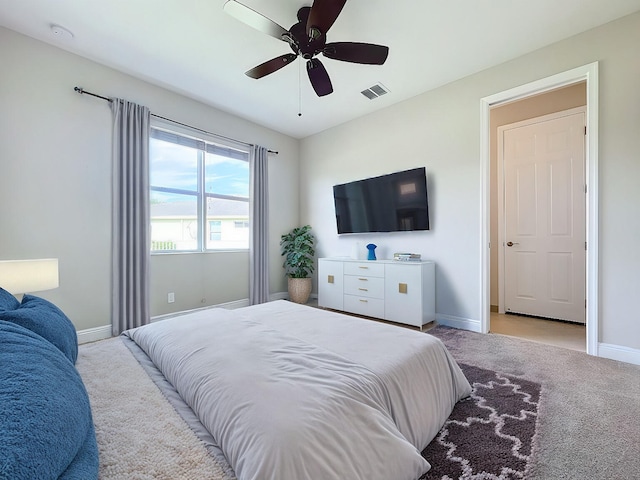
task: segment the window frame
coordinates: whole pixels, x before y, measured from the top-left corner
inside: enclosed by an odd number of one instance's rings
[[[207,220],[208,224],[209,232],[209,240],[212,240],[211,236],[214,234],[222,236],[222,227],[221,220]],[[214,231],[213,224],[214,223],[218,224],[215,226],[217,227]]]
[[[249,163],[250,148],[247,144],[226,139],[222,140],[210,134],[162,119],[152,119],[149,140],[155,138],[159,140],[194,148],[197,152],[197,190],[186,190],[178,188],[159,186],[152,186],[151,181],[151,156],[149,160],[149,196],[153,192],[166,193],[196,197],[198,234],[196,249],[152,250],[153,241],[151,238],[150,255],[231,252],[238,252],[249,251],[248,239],[246,246],[236,248],[227,246],[222,248],[208,248],[209,239],[208,222],[215,221],[207,219],[207,203],[209,198],[215,198],[245,202],[249,205],[251,200],[250,190],[247,197],[206,192],[206,153],[220,155],[220,152],[237,152],[227,157]],[[154,136],[154,131],[164,132],[170,136],[183,137],[188,143],[197,144],[197,146],[183,144]],[[251,225],[251,213],[249,208],[246,221]],[[250,186],[251,170],[249,170],[247,181]],[[149,217],[149,227],[150,231],[153,218]]]

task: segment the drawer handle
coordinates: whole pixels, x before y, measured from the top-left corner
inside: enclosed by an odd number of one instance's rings
[[[331,284],[335,283],[334,282],[334,275],[328,275],[328,277],[327,282]]]
[[[408,287],[406,283],[399,283],[398,286],[399,293],[406,294],[407,294],[408,290]]]
[[[368,290],[369,289],[363,288],[358,288],[358,290],[367,292]]]
[[[358,278],[358,280],[363,281],[368,281],[368,279],[366,278]]]
[[[364,303],[368,303],[368,300],[362,299],[360,299],[360,302]]]
[[[360,266],[357,268],[364,269],[368,269],[368,267],[366,266]]]

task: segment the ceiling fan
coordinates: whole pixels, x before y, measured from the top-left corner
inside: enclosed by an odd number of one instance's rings
[[[288,43],[293,52],[276,57],[249,70],[245,74],[251,78],[258,79],[270,74],[291,63],[299,56],[307,61],[306,68],[311,85],[318,96],[324,96],[333,92],[332,83],[324,66],[316,56],[322,53],[325,57],[341,61],[364,64],[381,65],[386,61],[390,49],[386,46],[355,42],[338,42],[326,43],[327,32],[334,23],[347,0],[314,0],[311,7],[306,6],[299,9],[297,13],[298,21],[287,30],[256,11],[234,0],[229,0],[224,5],[224,11],[246,24],[266,34]]]

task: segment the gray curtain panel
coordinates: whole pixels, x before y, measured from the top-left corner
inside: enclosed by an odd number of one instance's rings
[[[123,331],[146,324],[150,321],[149,306],[149,271],[150,249],[149,218],[149,145],[150,113],[148,108],[121,99],[111,98],[113,121],[112,209],[112,330],[115,337]]]
[[[268,196],[268,152],[266,148],[255,145],[251,148],[250,159],[250,263],[249,298],[251,306],[269,301],[269,270],[268,241],[268,217],[269,213]]]

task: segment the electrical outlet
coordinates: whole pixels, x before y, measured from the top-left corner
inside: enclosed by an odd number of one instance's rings
[[[168,303],[174,303],[175,301],[175,293],[173,292],[169,292],[168,295],[167,299]]]

